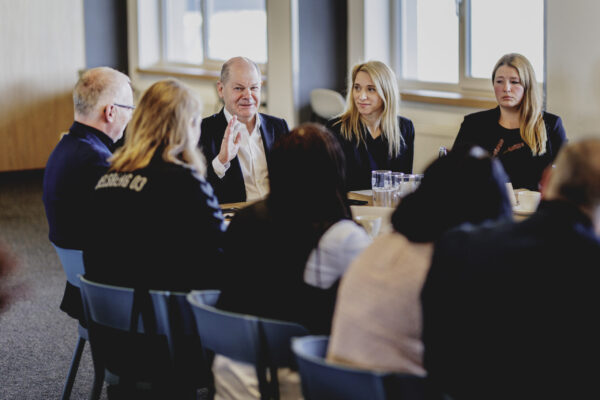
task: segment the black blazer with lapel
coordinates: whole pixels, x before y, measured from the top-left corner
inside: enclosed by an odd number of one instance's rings
[[[201,125],[201,130],[200,145],[207,162],[207,179],[211,184],[220,203],[237,202],[246,201],[246,194],[245,185],[238,157],[234,157],[229,168],[222,179],[216,176],[212,164],[213,159],[218,155],[227,125],[227,121],[223,109],[218,113],[203,119]],[[269,162],[269,153],[275,142],[281,135],[289,133],[289,129],[286,120],[264,114],[258,113],[260,120],[260,130],[267,159],[267,165]]]

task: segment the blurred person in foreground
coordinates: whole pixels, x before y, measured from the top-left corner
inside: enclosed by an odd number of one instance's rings
[[[19,292],[24,288],[20,285],[16,286],[10,282],[17,268],[17,261],[12,253],[4,243],[0,241],[0,314],[8,309],[10,305],[20,293]],[[1,323],[0,328],[1,330]]]
[[[543,110],[543,94],[536,79],[535,72],[529,60],[521,54],[511,53],[502,56],[493,69],[492,76],[493,87],[498,106],[493,109],[470,114],[465,117],[457,136],[454,145],[469,143],[481,146],[501,161],[514,188],[522,188],[537,191],[544,169],[553,162],[561,147],[567,140],[561,118]]]
[[[399,92],[395,74],[387,65],[379,61],[370,61],[353,66],[349,78],[346,110],[339,116],[328,121],[327,126],[340,141],[346,160],[347,183],[349,190],[371,189],[371,170],[391,170],[397,172],[412,173],[414,152],[414,126],[410,120],[397,114],[399,105]]]
[[[299,323],[315,334],[328,334],[339,280],[353,259],[371,242],[365,230],[353,221],[346,200],[344,165],[344,155],[335,137],[322,125],[308,123],[301,125],[279,139],[274,146],[271,156],[272,167],[269,197],[239,211],[232,220],[226,234],[225,248],[227,280],[223,286],[217,307],[231,311]],[[220,356],[215,359],[213,367],[218,398],[259,398],[258,387],[254,369]],[[279,375],[281,398],[295,399],[300,397],[299,377],[288,369],[281,369]]]
[[[217,93],[224,103],[223,109],[218,113],[203,119],[201,127],[203,133],[200,140],[201,147],[208,164],[208,180],[214,188],[220,203],[251,201],[262,199],[269,193],[269,154],[276,140],[282,135],[289,133],[287,122],[282,119],[258,112],[260,105],[262,80],[260,70],[256,63],[246,57],[234,57],[225,62],[222,67],[220,78],[217,84]]]
[[[425,365],[433,384],[456,400],[475,399],[588,398],[597,386],[600,329],[596,321],[597,307],[600,302],[600,241],[597,235],[600,230],[600,139],[589,139],[566,145],[557,156],[555,168],[548,168],[542,180],[542,202],[534,214],[521,222],[508,222],[458,229],[447,233],[436,244],[431,268],[423,290]]]
[[[372,369],[408,373],[421,376],[427,375],[423,365],[422,325],[420,293],[430,265],[433,243],[447,230],[464,223],[480,223],[484,221],[511,217],[511,209],[505,186],[506,176],[500,164],[479,147],[458,146],[446,156],[435,160],[425,171],[423,180],[417,190],[403,198],[392,216],[393,232],[378,237],[353,263],[343,277],[338,294],[327,358],[332,362]]]
[[[49,240],[59,247],[83,250],[86,228],[85,216],[92,210],[90,200],[96,183],[99,177],[106,172],[116,143],[122,136],[134,110],[132,90],[128,76],[108,67],[98,67],[83,72],[73,91],[74,113],[74,122],[68,133],[63,136],[51,154],[46,165],[43,182],[43,200],[49,227]],[[82,321],[84,317],[79,289],[67,282],[60,308],[72,317]]]
[[[111,157],[109,171],[98,180],[94,188],[88,228],[90,240],[84,250],[86,277],[97,282],[134,288],[142,293],[150,289],[186,292],[195,289],[218,288],[222,240],[224,228],[223,217],[217,200],[210,185],[204,178],[205,162],[198,148],[201,116],[201,103],[191,90],[181,82],[171,79],[155,83],[143,94],[134,113],[124,145]],[[167,380],[171,371],[166,341],[149,342],[138,336],[125,338],[113,332],[105,332],[114,344],[104,354],[107,367],[139,374],[140,378],[157,377]],[[122,387],[111,390],[114,398],[130,396],[130,388]],[[197,361],[189,360],[190,367],[187,371],[191,374]],[[160,392],[159,398],[166,393]]]

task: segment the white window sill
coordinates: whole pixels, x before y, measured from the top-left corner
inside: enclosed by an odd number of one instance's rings
[[[402,101],[419,102],[432,104],[436,104],[485,109],[495,108],[497,105],[496,99],[480,95],[472,95],[453,92],[428,90],[406,89],[400,92]]]

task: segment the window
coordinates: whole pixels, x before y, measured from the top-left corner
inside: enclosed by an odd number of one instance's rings
[[[267,63],[267,37],[265,0],[161,0],[160,18],[161,44],[159,65],[201,66],[207,68],[218,68],[223,61],[233,56],[246,56],[260,64]],[[139,2],[139,7],[144,2]]]
[[[525,55],[530,61],[535,69],[538,82],[544,82],[544,0],[400,0],[398,11],[400,46],[398,67],[402,88],[458,91],[481,90],[491,91],[491,73],[496,62],[505,53],[516,52]]]

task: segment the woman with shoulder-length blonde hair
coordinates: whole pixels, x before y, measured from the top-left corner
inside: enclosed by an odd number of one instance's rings
[[[177,80],[171,79],[156,82],[144,92],[135,110],[123,145],[110,159],[110,169],[96,182],[89,212],[89,240],[84,247],[85,277],[93,281],[108,284],[135,288],[142,298],[151,289],[185,292],[195,289],[220,288],[220,267],[224,229],[223,218],[218,202],[209,183],[204,178],[205,162],[197,146],[200,136],[201,102],[187,86]],[[192,375],[202,376],[195,366],[194,358],[200,353],[192,351],[178,362],[178,371],[190,371],[190,375],[177,381],[186,383],[175,385],[165,377],[175,376],[166,343],[112,331],[102,332],[112,347],[103,350],[103,361],[108,369],[122,370],[127,375],[135,371],[136,379],[152,383],[151,393],[138,393],[140,389],[124,384],[109,386],[109,392],[120,398],[183,398],[191,393],[196,380]]]
[[[566,141],[566,134],[560,117],[543,111],[543,96],[536,79],[533,67],[525,56],[513,52],[500,57],[492,72],[492,79],[495,96],[499,106],[490,110],[475,113],[465,116],[454,144],[470,143],[481,146],[501,161],[514,188],[537,190],[544,169],[553,162],[560,148]]]
[[[210,185],[204,178],[205,162],[198,148],[201,117],[201,103],[190,89],[178,80],[170,79],[155,83],[144,93],[129,124],[124,144],[111,158],[109,171],[99,179],[94,189],[91,230],[92,241],[84,250],[87,276],[107,283],[133,287],[141,285],[153,289],[184,291],[194,289],[218,287],[214,268],[220,253],[223,217]]]
[[[206,166],[201,152],[197,145],[200,135],[201,107],[200,103],[190,90],[177,80],[164,80],[152,86],[152,90],[147,91],[137,108],[142,111],[135,112],[129,125],[128,134],[125,138],[125,145],[116,151],[111,160],[110,170],[123,172],[136,170],[147,166],[158,151],[163,161],[194,169],[197,174],[205,176]]]
[[[395,74],[387,65],[379,61],[368,61],[354,66],[349,77],[346,109],[341,115],[327,122],[327,126],[339,139],[346,157],[347,182],[350,190],[371,188],[371,170],[384,169],[407,173],[412,173],[414,146],[414,126],[410,120],[398,115],[399,93]]]

